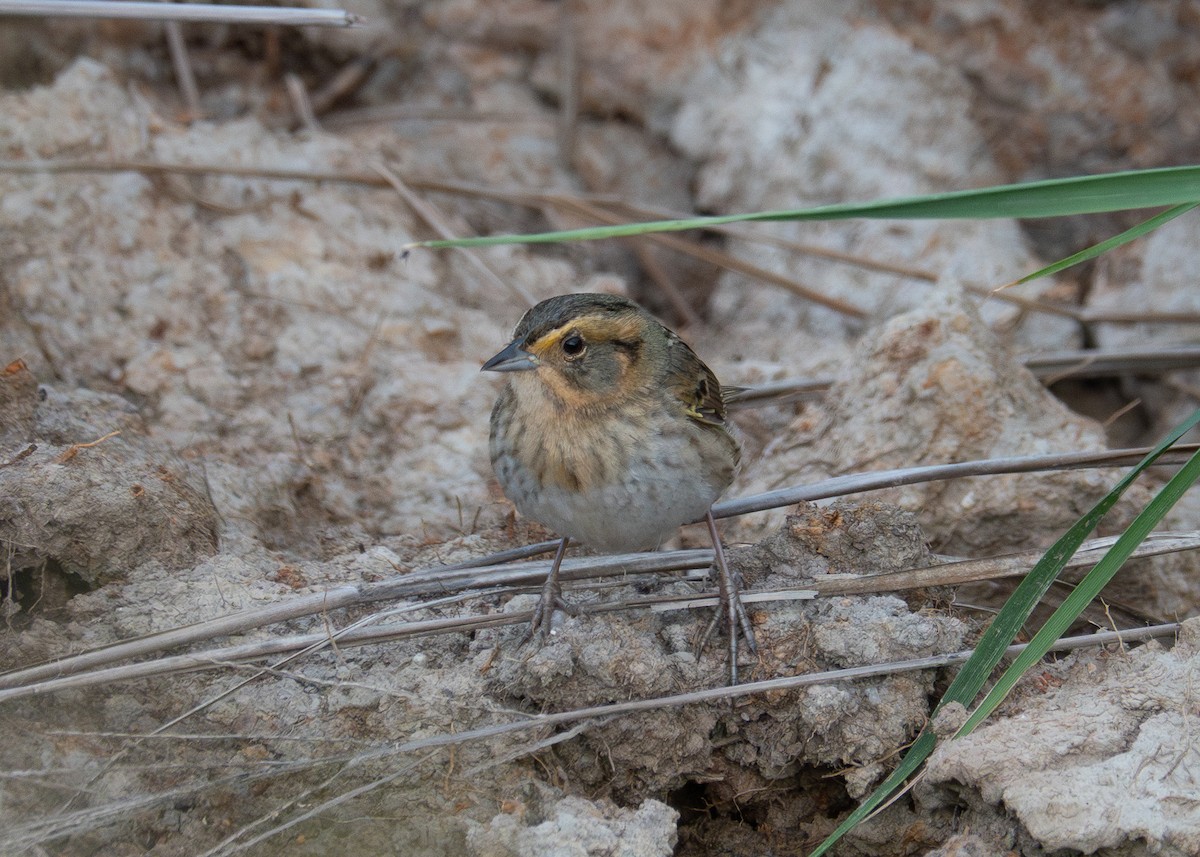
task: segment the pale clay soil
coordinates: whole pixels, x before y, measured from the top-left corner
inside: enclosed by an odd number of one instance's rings
[[[751,211],[932,192],[1063,174],[1189,162],[1200,109],[1191,81],[1200,56],[1200,3],[1081,4],[1041,13],[1036,4],[876,3],[577,3],[573,8],[581,114],[572,155],[564,161],[558,132],[564,4],[471,0],[421,4],[363,0],[356,8],[388,31],[286,33],[272,62],[257,31],[188,30],[206,116],[185,116],[157,27],[0,21],[0,361],[0,528],[6,581],[0,661],[11,669],[248,611],[317,604],[301,616],[237,629],[147,657],[205,652],[185,673],[8,696],[0,675],[0,854],[786,855],[807,853],[886,774],[948,683],[945,671],[913,671],[437,743],[441,737],[568,710],[721,686],[727,669],[720,636],[696,653],[711,610],[597,610],[606,603],[704,590],[702,575],[610,576],[570,590],[585,611],[562,620],[548,646],[522,647],[515,622],[226,663],[227,648],[338,629],[517,613],[535,597],[421,573],[553,536],[515,514],[490,478],[486,422],[499,380],[479,373],[532,299],[582,290],[625,292],[664,313],[728,385],[832,376],[826,395],[734,412],[745,455],[729,498],[870,470],[1151,442],[1195,407],[1196,372],[1048,389],[1022,366],[1023,355],[1069,349],[1195,342],[1195,325],[1083,325],[973,292],[1008,281],[1134,222],[862,221],[766,226],[771,236],[928,273],[908,276],[733,237],[703,239],[740,260],[859,309],[856,316],[808,301],[774,281],[646,243],[405,253],[408,242],[433,237],[427,206],[456,234],[533,231],[592,223],[585,207],[430,190],[439,179],[495,190],[601,196],[665,210]],[[1059,657],[1024,684],[988,726],[936,752],[918,788],[845,840],[839,854],[1200,854],[1200,764],[1195,741],[1200,630],[1191,620],[1177,639]],[[1114,483],[1116,469],[926,483],[723,521],[729,556],[750,589],[787,589],[1047,546]],[[1004,591],[976,586],[772,602],[751,607],[761,650],[742,659],[743,676],[755,680],[929,656],[970,647]],[[1086,268],[1014,291],[1100,311],[1199,311],[1197,221],[1184,217]],[[314,87],[373,45],[385,46],[358,105],[398,105],[404,117],[294,130],[280,74],[293,66]],[[1190,619],[1200,607],[1196,557],[1186,554],[1133,562],[1111,585],[1112,618]],[[372,182],[126,171],[17,172],[6,165],[36,161],[151,161],[366,175]],[[1151,496],[1154,483],[1134,487],[1101,528],[1116,533]],[[321,596],[393,585],[389,598],[321,610]],[[1164,526],[1200,530],[1200,502],[1187,496]],[[704,529],[689,526],[665,548],[704,548]],[[1137,397],[1142,404],[1107,427],[1098,422]],[[654,281],[678,284],[676,305]]]

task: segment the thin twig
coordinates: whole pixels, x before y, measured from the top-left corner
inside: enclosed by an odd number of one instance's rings
[[[1135,398],[1119,408],[1101,422],[1103,428],[1108,429],[1123,416],[1129,412],[1141,406],[1144,401],[1140,398]]]
[[[175,75],[180,88],[189,122],[199,119],[202,115],[199,92],[182,31],[182,24],[176,20],[164,21],[164,29]]]
[[[1047,384],[1070,378],[1090,378],[1124,374],[1147,375],[1200,366],[1200,345],[1177,345],[1054,352],[1030,356],[1024,359],[1025,365]]]
[[[818,672],[713,688],[666,696],[591,707],[553,714],[535,715],[526,720],[494,725],[452,734],[444,734],[413,740],[397,746],[395,752],[410,752],[455,744],[508,733],[578,721],[705,702],[814,685],[963,664],[975,654],[972,650],[900,661]],[[1060,639],[1050,647],[1049,651],[1070,651],[1082,648],[1174,636],[1180,631],[1181,623],[1169,623],[1145,628],[1131,629],[1120,633],[1106,632]],[[1005,654],[1010,657],[1019,654],[1029,644],[1017,644],[1007,648]]]
[[[393,170],[381,163],[374,163],[373,167],[401,196],[414,212],[432,228],[441,238],[452,238],[453,233],[446,219],[431,203],[415,194]],[[537,301],[524,287],[519,281],[511,278],[502,278],[477,254],[463,251],[464,258],[474,268],[493,286],[512,293],[523,301],[527,307],[533,306]]]
[[[164,173],[229,175],[288,181],[332,181],[384,187],[389,183],[378,174],[345,170],[286,169],[198,163],[168,163],[135,159],[100,161],[85,159],[60,159],[46,161],[0,160],[0,172],[35,173],[138,171],[151,174]],[[1089,324],[1200,324],[1200,312],[1148,312],[1081,308],[1059,305],[967,284],[966,289],[974,294],[1003,300],[1033,311],[1062,317]],[[610,194],[566,194],[559,192],[498,188],[447,179],[410,178],[406,184],[416,189],[476,197],[535,207],[547,204],[571,204],[580,201],[609,206],[637,206]],[[737,237],[753,238],[863,267],[928,281],[937,281],[933,272],[787,241],[765,234],[755,236],[749,233]],[[391,118],[405,118],[424,121],[464,121],[468,118],[452,112],[398,110]],[[549,121],[544,117],[499,114],[475,116],[480,121]],[[647,207],[645,210],[675,219],[692,216]],[[795,284],[785,278],[777,284],[792,291]],[[761,269],[751,266],[742,272],[756,277]],[[727,225],[704,228],[724,232],[734,228]],[[709,259],[714,264],[724,265],[724,259]],[[335,118],[328,117],[325,122],[331,125]],[[57,3],[65,0],[46,0]]]
[[[682,320],[685,327],[698,327],[702,320],[677,287],[663,265],[655,256],[646,241],[636,240],[632,242],[634,252],[641,267],[663,294]]]
[[[310,101],[314,113],[318,115],[325,113],[340,101],[347,98],[362,86],[379,63],[393,49],[386,42],[382,41],[360,55],[354,58],[311,94]]]
[[[466,108],[443,108],[415,106],[408,104],[384,104],[341,109],[322,117],[324,125],[331,129],[343,129],[363,124],[411,122],[486,123],[547,125],[556,122],[554,118],[541,114],[500,111],[483,111]]]
[[[386,613],[365,617],[342,629],[266,639],[182,655],[162,657],[121,666],[0,688],[0,703],[22,697],[192,671],[226,668],[238,663],[283,654],[293,661],[299,654],[316,652],[334,639],[343,649],[443,633],[473,633],[484,629],[529,623],[533,611],[515,611],[498,614],[445,618],[381,625],[372,623]],[[826,576],[806,582],[807,589],[743,592],[744,602],[761,604],[852,594],[863,595],[998,579],[1026,574],[1041,555],[1037,550],[1007,556],[963,561],[872,576]],[[656,596],[613,603],[576,604],[581,613],[591,615],[643,608],[657,612],[714,606],[718,598],[685,594]],[[1200,532],[1154,533],[1130,557],[1140,558],[1200,548]],[[1116,537],[1106,537],[1087,541],[1065,567],[1070,569],[1090,567],[1114,544]],[[688,563],[692,569],[707,568],[712,564],[712,551],[682,551],[656,555],[672,566],[678,554],[699,554],[703,564]],[[562,570],[564,580],[595,576],[597,569],[585,567],[569,569],[565,563]],[[223,693],[222,697],[277,668],[278,664],[263,669]],[[545,566],[521,576],[527,584],[539,583],[546,576]],[[626,570],[616,563],[600,571],[625,578]],[[156,733],[176,724],[183,718],[176,718]],[[405,610],[421,609],[429,605],[408,605]],[[5,681],[19,677],[19,673],[4,676]],[[20,672],[30,674],[39,668]]]
[[[638,237],[704,261],[781,287],[806,300],[826,307],[852,318],[867,318],[868,312],[845,301],[826,295],[795,280],[756,265],[741,258],[676,236],[657,233],[649,233]],[[623,222],[621,218],[595,205],[576,199],[563,197],[547,200],[604,224],[617,224]]]
[[[935,271],[872,258],[779,237],[766,230],[766,224],[722,224],[704,228],[749,242],[774,246],[797,253],[929,283],[936,283],[940,276]],[[1029,310],[1071,319],[1083,323],[1133,324],[1138,323],[1171,324],[1200,324],[1200,312],[1150,313],[1075,307],[1051,303],[1006,292],[997,292],[994,288],[965,283],[964,288],[970,293],[987,298],[994,298]],[[622,200],[616,206],[636,217],[658,220],[693,219],[696,213],[683,212]]]
[[[1176,370],[1200,367],[1200,346],[1186,345],[1173,345],[1164,347],[1128,348],[1097,350],[1074,350],[1030,355],[1019,359],[1045,385],[1068,379],[1084,379],[1125,375],[1153,376]],[[727,403],[743,407],[794,399],[820,398],[836,382],[832,376],[824,377],[785,379],[740,389],[727,396]]]
[[[298,169],[228,165],[209,163],[169,163],[139,159],[94,160],[90,159],[54,159],[50,160],[0,160],[0,171],[15,173],[86,173],[139,172],[151,174],[220,175],[283,181],[334,181],[383,187],[389,184],[381,175],[367,171]],[[174,5],[163,4],[161,8],[178,8]]]
[[[0,688],[10,688],[188,644],[345,607],[448,590],[531,583],[545,578],[546,562],[493,566],[466,563],[411,572],[400,578],[362,585],[344,585],[325,591],[122,642],[45,664],[0,673]],[[949,465],[935,465],[837,477],[806,485],[774,491],[720,503],[713,507],[714,517],[722,518],[817,500],[926,481],[938,481],[961,477],[1030,472],[1040,470],[1067,470],[1137,463],[1149,450],[1139,449],[1002,458]],[[638,554],[564,561],[563,580],[622,573],[643,573],[670,569],[705,568],[711,561],[711,551],[696,550],[662,554]],[[1180,445],[1161,456],[1159,464],[1180,463],[1200,447],[1194,445]],[[542,553],[548,546],[544,543],[527,549]],[[474,562],[483,564],[492,558],[482,557]]]
[[[298,75],[288,72],[284,77],[284,84],[293,108],[298,126],[310,132],[318,132],[320,127],[305,85]]]
[[[578,130],[580,87],[579,35],[577,30],[580,17],[575,0],[565,0],[558,4],[559,90],[558,133],[559,162],[567,172],[574,169]]]
[[[287,7],[221,5],[190,3],[129,2],[125,0],[107,0],[103,3],[92,0],[3,0],[0,4],[0,15],[36,17],[63,17],[105,19],[123,19],[269,25],[351,27],[362,25],[360,16],[342,10]]]
[[[942,465],[929,465],[833,477],[803,486],[785,488],[715,504],[713,508],[714,518],[730,517],[850,494],[934,481],[943,481],[965,477],[1093,468],[1136,464],[1149,452],[1149,448],[1007,457]],[[1158,459],[1157,464],[1181,463],[1200,448],[1198,444],[1182,444],[1174,447]]]
[[[114,430],[91,442],[77,443],[72,444],[58,456],[56,457],[55,462],[59,464],[65,463],[73,459],[81,450],[94,447],[111,438],[121,434],[121,430]]]

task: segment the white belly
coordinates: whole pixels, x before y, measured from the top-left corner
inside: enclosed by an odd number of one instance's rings
[[[680,449],[670,460],[653,463],[644,460],[635,462],[624,480],[579,491],[555,486],[536,487],[531,474],[511,456],[501,455],[494,463],[498,479],[505,493],[522,514],[539,522],[561,535],[605,552],[623,552],[655,548],[681,525],[701,519],[726,485],[695,477],[699,471],[699,460],[691,461],[693,450]]]

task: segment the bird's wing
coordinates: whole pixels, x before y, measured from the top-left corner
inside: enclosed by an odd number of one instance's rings
[[[725,426],[725,404],[720,383],[714,374],[686,343],[671,332],[669,339],[667,384],[684,408],[687,416],[700,423],[721,427]]]

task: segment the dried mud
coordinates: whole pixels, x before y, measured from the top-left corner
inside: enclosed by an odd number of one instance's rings
[[[360,13],[390,23],[391,35],[188,30],[204,116],[183,111],[157,26],[0,22],[10,58],[0,68],[0,418],[1,663],[11,670],[236,615],[312,602],[317,608],[143,653],[142,661],[200,653],[171,676],[120,676],[18,696],[0,673],[0,852],[18,854],[276,854],[665,855],[806,853],[886,774],[901,748],[924,726],[947,674],[926,669],[547,724],[540,715],[705,690],[726,681],[724,639],[703,640],[712,609],[650,609],[645,600],[712,590],[703,568],[597,577],[569,587],[580,615],[562,616],[546,646],[520,645],[541,564],[519,586],[430,581],[421,574],[551,537],[515,515],[491,480],[485,441],[495,382],[477,369],[505,340],[528,300],[579,290],[619,291],[645,301],[678,327],[727,385],[832,374],[825,398],[736,411],[746,455],[731,497],[851,472],[994,456],[1094,449],[1149,438],[1194,403],[1195,374],[1096,383],[1071,402],[1142,401],[1108,427],[1067,407],[1020,365],[1025,352],[1195,337],[1195,327],[1084,326],[975,292],[1024,274],[1068,238],[1005,221],[775,224],[773,236],[891,265],[852,265],[734,236],[701,239],[742,262],[740,273],[648,243],[492,248],[474,255],[406,250],[438,221],[457,234],[524,231],[591,223],[591,206],[614,196],[643,209],[757,210],[940,191],[1055,174],[1196,159],[1165,139],[1200,108],[1188,78],[1200,9],[1195,3],[1079,4],[1055,12],[1011,0],[995,7],[934,2],[920,19],[898,4],[454,2],[362,4]],[[1176,642],[1076,655],[1048,664],[980,732],[939,750],[921,787],[845,839],[840,854],[1196,853],[1195,620]],[[752,590],[800,593],[750,606],[760,650],[741,655],[747,681],[957,652],[975,641],[997,593],[979,588],[810,598],[814,584],[1045,546],[1112,484],[1112,470],[939,482],[724,521],[729,558]],[[1102,310],[1195,309],[1196,227],[1183,219],[1085,270],[1014,292]],[[1200,609],[1194,556],[1142,560],[1110,594],[1137,616],[1186,620]],[[284,93],[280,55],[312,88],[363,54],[375,58],[354,108],[322,114],[326,130],[296,129]],[[166,172],[96,166],[134,160],[311,172],[315,177]],[[567,150],[559,117],[565,38],[578,59],[580,113]],[[308,652],[234,661],[229,652],[308,633],[321,642]],[[1112,98],[1101,43],[1117,53],[1137,97]],[[421,634],[340,643],[334,633],[355,623]],[[1105,526],[1125,524],[1152,489],[1135,488]],[[1198,530],[1200,506],[1188,497],[1168,524]],[[21,171],[11,164],[72,160],[92,169]],[[841,311],[800,298],[797,282],[852,307]],[[667,548],[705,546],[703,530],[687,527]],[[1024,143],[999,133],[1020,103]],[[365,122],[360,111],[388,106],[402,115]],[[575,37],[566,36],[558,5],[571,5]],[[395,583],[389,599],[348,598]]]

